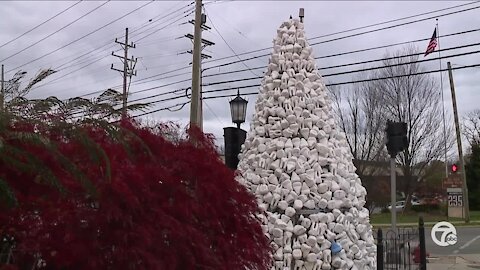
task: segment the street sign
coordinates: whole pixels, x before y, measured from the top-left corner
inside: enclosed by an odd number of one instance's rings
[[[447,197],[448,207],[463,207],[463,193],[461,188],[447,188]]]
[[[462,188],[458,187],[456,188],[447,188],[447,195],[448,217],[464,218],[465,213],[464,212],[464,199],[463,192]]]
[[[461,174],[451,174],[453,175],[449,175],[442,183],[443,189],[454,188],[461,188],[462,186],[462,181]]]

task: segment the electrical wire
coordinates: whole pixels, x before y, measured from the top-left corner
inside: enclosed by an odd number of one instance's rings
[[[441,72],[438,70],[431,70],[433,71],[420,72],[409,74],[393,76],[382,78],[376,78],[372,79],[349,82],[333,83],[325,85],[327,86],[331,86],[362,82],[378,80],[393,78],[402,77],[413,75],[418,75],[431,73],[436,72]],[[374,67],[366,69],[361,70],[349,71],[342,74],[346,74],[356,72],[360,72],[378,69],[414,64],[420,62],[438,60],[438,58],[430,58],[432,59],[427,59],[416,61],[412,61],[408,62],[382,66],[380,67]],[[252,85],[248,85],[233,87],[211,90],[202,91],[202,94],[218,92],[222,92],[231,90],[248,88],[261,86],[259,84],[254,84]],[[188,89],[186,88],[185,88],[175,90],[147,97],[141,98],[132,101],[130,102],[134,102],[143,100],[172,93],[177,93],[181,91]],[[176,97],[158,100],[151,103],[155,103],[167,101],[180,98],[183,98],[183,96],[178,96],[180,97]],[[460,54],[461,55],[465,55],[473,53],[480,53],[480,50],[475,52]],[[464,68],[474,67],[472,66],[464,66]],[[332,75],[326,75],[322,77],[334,76]],[[445,58],[449,58],[451,56],[445,56]],[[255,79],[253,78],[247,78],[250,79]],[[444,69],[440,71],[445,71]]]
[[[0,49],[1,48],[17,40],[31,32],[43,25],[59,16],[67,11],[71,9],[82,2],[84,0],[80,0],[63,10],[51,17],[39,24],[29,30],[10,40],[0,45]]]
[[[145,27],[147,27],[147,25],[151,25],[156,23],[159,21],[164,19],[170,15],[179,11],[193,4],[195,2],[193,2],[174,11],[170,11],[173,9],[178,6],[182,4],[182,2],[180,2],[179,5],[175,5],[173,6],[169,9],[165,11],[166,15],[163,13],[157,15],[151,18],[146,22],[140,26],[136,29],[131,32],[131,34],[133,34],[141,29]],[[157,20],[156,21],[157,18],[161,18]]]
[[[99,9],[111,1],[112,0],[107,0],[107,1],[91,10],[69,23],[59,29],[55,31],[35,42],[20,50],[13,54],[12,54],[5,58],[0,60],[0,62],[2,62],[11,58],[38,44],[63,30],[87,16]]]
[[[141,9],[149,5],[155,1],[153,0],[144,4],[125,14],[124,14],[116,19],[82,36],[54,50],[40,56],[28,62],[16,67],[9,70],[6,73],[13,71],[32,63],[37,61],[56,52],[81,40],[91,35],[112,24]]]
[[[364,29],[389,23],[396,22],[421,16],[426,15],[457,8],[478,3],[480,2],[480,1],[471,1],[473,2],[458,5],[427,12],[400,18],[373,24],[368,25],[338,32],[330,34],[322,35],[310,38],[307,40],[312,40],[321,38],[331,36],[338,34],[342,34],[348,32]],[[427,20],[443,16],[447,16],[445,15],[440,15],[442,16],[438,16],[430,17],[426,19],[421,19],[423,20]]]
[[[75,58],[63,64],[56,68],[56,70],[61,68],[65,65],[67,65],[81,58],[86,55],[90,55],[94,52],[103,48],[107,46],[110,46],[107,48],[102,50],[102,51],[106,51],[112,48],[117,45],[114,44],[113,45],[111,41],[108,41],[101,46],[93,49],[92,50],[88,50],[84,53],[80,55],[75,54],[74,56],[76,56]],[[166,14],[166,15],[162,13],[156,16],[162,16],[162,19],[164,19],[170,15],[172,14]],[[138,29],[131,31],[131,33],[135,33],[134,32],[139,30],[146,26],[142,25],[144,26],[133,27]],[[117,33],[123,35],[119,37],[121,38],[125,36],[124,30],[120,32]],[[136,35],[134,34],[131,36],[133,37]],[[70,58],[71,56],[67,57],[65,58]]]
[[[374,70],[387,67],[391,67],[400,65],[418,63],[426,62],[446,58],[450,58],[469,55],[479,53],[480,51],[472,51],[474,52],[469,52],[452,55],[445,56],[441,58],[432,58],[414,61],[406,63],[378,67],[374,67],[356,70],[336,73],[322,75],[323,77],[327,77],[331,76],[348,74],[353,73]],[[339,65],[320,68],[316,68],[319,70],[331,69],[336,68],[377,62],[381,61],[397,59],[401,58],[418,56],[425,54],[423,52],[411,54],[398,56],[396,56],[379,58],[377,59],[358,62]],[[261,79],[264,77],[260,76],[258,77],[253,77],[241,79],[222,81],[204,84],[201,86],[209,86],[227,83],[248,80]],[[473,43],[475,44],[470,44],[437,50],[438,51],[446,51],[458,49],[480,45],[480,43]]]
[[[77,58],[66,63],[74,62],[73,61],[81,57],[88,54],[92,52],[93,51],[90,51]],[[171,23],[157,30],[158,31],[166,28],[171,25],[173,24]],[[105,56],[98,58],[98,59],[91,63],[92,64],[99,61],[100,60],[106,57]],[[76,62],[78,63],[74,63],[76,64],[63,68],[65,69],[69,67],[74,66],[80,64],[80,63]],[[83,69],[85,67],[90,65],[90,64],[76,70],[77,71]],[[42,86],[49,84],[47,83],[43,85]],[[105,45],[101,47],[103,47],[108,44],[105,44]],[[73,73],[74,72],[70,72],[69,74]],[[66,64],[65,62],[62,66]],[[66,76],[62,76],[62,78],[64,77]],[[109,46],[111,47],[115,46],[113,45],[114,46]],[[95,48],[94,50],[96,50]]]
[[[380,49],[413,43],[415,43],[430,40],[431,37],[420,39],[390,44],[356,50],[327,55],[322,56],[314,57],[316,60],[351,54],[368,51]],[[204,78],[209,77],[229,74],[241,72],[248,71],[248,69],[241,69],[239,70],[229,71],[212,74],[203,75]],[[480,28],[464,31],[444,35],[437,37],[439,38],[443,37],[448,37],[452,36],[480,31]],[[264,69],[268,66],[264,65],[261,66],[250,68],[254,70],[259,69]],[[318,68],[320,69],[335,68],[335,66],[330,66],[332,67]],[[352,63],[347,65],[353,65]],[[358,63],[361,64],[363,63]]]
[[[234,61],[234,62],[217,65],[209,67],[206,68],[202,70],[202,72],[207,70],[209,69],[226,66],[237,63],[242,62],[240,61]],[[387,45],[376,47],[369,49],[360,50],[349,52],[353,53],[375,49],[385,48],[386,46],[400,45],[405,43],[396,43],[398,44]],[[145,79],[155,78],[154,77],[173,72],[185,69],[190,68],[188,65],[187,67],[185,67],[169,71],[165,73],[163,73],[151,76]],[[265,55],[260,55],[251,57],[249,58],[243,59],[243,61],[258,59],[258,58],[267,56],[270,54],[263,54]],[[206,61],[203,63],[207,63],[225,59],[235,57],[237,56],[229,56],[231,57],[218,58],[213,60]],[[254,52],[258,52],[263,50],[265,49],[260,49],[258,50],[242,53],[236,55],[240,56],[238,55],[250,54]],[[333,41],[338,40],[338,38],[315,43],[318,44],[325,43]],[[470,32],[478,31],[480,29],[477,29],[473,30],[465,31],[465,33]],[[449,36],[461,33],[463,32],[458,32],[460,33],[456,33],[442,36],[443,37]],[[462,12],[470,10],[469,8],[468,10],[463,10],[457,12]],[[332,57],[333,55],[329,56],[325,56],[325,58],[328,57]],[[315,59],[319,59],[324,57],[319,57]],[[453,7],[450,8],[452,8],[459,7],[457,6]],[[434,12],[438,12],[436,11],[432,11],[432,13]],[[348,30],[344,30],[344,32],[346,31],[350,31]],[[355,35],[360,35],[361,33],[357,34]],[[445,14],[441,16],[446,16]],[[475,7],[473,8],[477,8],[479,7]],[[334,55],[337,56],[338,54]],[[332,35],[336,33],[331,34]]]
[[[374,81],[389,79],[396,78],[406,77],[411,76],[428,74],[437,72],[441,72],[448,71],[448,69],[440,69],[436,70],[433,70],[427,71],[408,74],[396,75],[387,77],[375,78],[360,80],[345,82],[334,83],[326,84],[327,87],[332,86],[359,83]],[[202,91],[202,95],[204,93],[225,92],[223,91],[234,90],[243,89],[256,87],[260,87],[262,85],[258,84],[252,84],[250,85],[241,86],[235,87],[231,87],[219,89],[212,90]],[[473,65],[464,66],[462,67],[452,68],[452,70],[459,69],[469,68],[480,67],[480,64],[475,64]]]
[[[387,60],[391,60],[395,59],[415,56],[424,54],[422,53],[417,53],[399,56],[387,57],[371,60],[340,65],[320,68],[317,69],[319,70],[331,69],[335,68],[370,63]],[[131,94],[135,94],[159,89],[165,87],[174,85],[179,83],[186,82],[190,81],[190,77],[186,79],[177,81],[157,86],[147,88],[136,91],[132,91]],[[234,82],[238,82],[257,79],[261,79],[263,77],[253,77],[247,78],[233,80],[221,81],[203,84],[202,86],[210,86]],[[322,75],[325,77],[348,74],[352,73],[378,69],[384,68],[385,66],[381,67],[376,67],[357,70],[328,74]],[[474,46],[478,46],[480,43],[474,43],[442,49],[442,51],[446,51],[464,48]],[[441,58],[449,58],[463,56],[475,53],[478,53],[478,50],[473,52],[469,52],[452,55],[445,56]],[[425,62],[436,60],[439,58],[430,58],[428,59],[418,60],[409,62],[403,64],[409,64]],[[163,93],[147,97],[150,98],[163,95]],[[162,78],[162,79],[174,77],[178,75],[174,75]],[[97,92],[90,93],[85,95],[99,93],[103,91],[95,91]],[[188,71],[182,74],[185,75],[190,74]]]
[[[324,85],[327,87],[339,85],[360,83],[374,81],[396,78],[429,74],[431,73],[447,71],[449,69],[439,69],[437,70],[431,70],[427,71],[408,74],[397,75],[385,77],[373,78],[363,80],[359,80],[346,82],[334,83]],[[233,87],[206,91],[202,91],[202,94],[206,93],[221,92],[232,90],[236,90],[255,87],[259,87],[261,84],[250,85],[237,87]],[[137,115],[132,117],[138,117],[154,113],[159,111],[171,109],[175,107],[181,106],[180,110],[191,101],[185,101],[187,102],[177,104],[167,107],[158,109]],[[147,103],[152,104],[184,98],[184,96],[179,96],[175,97],[171,97]],[[220,95],[207,97],[201,97],[205,100],[218,98],[233,97],[237,94],[224,95]],[[456,70],[468,68],[475,68],[480,67],[480,64],[472,64],[474,65],[462,66],[452,68],[452,70]],[[250,92],[248,93],[244,93],[241,95],[257,95],[259,92]],[[177,92],[185,89],[178,89],[170,93]],[[139,101],[139,100],[130,101],[129,103]]]
[[[202,103],[203,104],[205,104],[208,109],[214,116],[217,120],[222,126],[225,126],[224,122],[223,122],[211,108],[206,101],[205,99]]]
[[[332,39],[314,43],[310,44],[311,46],[316,45],[327,43],[335,41],[360,35],[374,32],[379,31],[379,29],[369,31],[360,33],[347,36],[340,37]],[[239,61],[232,61],[232,62],[216,65],[203,69],[206,70],[214,68],[221,67],[222,67],[230,65],[241,62]],[[248,60],[257,59],[263,57],[269,56],[271,54],[263,54],[261,55],[254,56],[243,60]],[[381,30],[385,30],[390,28],[392,27],[387,27],[389,28],[382,28]],[[476,7],[473,8],[480,8],[480,6]]]
[[[255,73],[254,73],[246,63],[239,57],[235,51],[229,44],[220,32],[216,27],[211,18],[207,15],[208,20],[209,20],[212,25],[213,29],[215,30],[224,42],[228,47],[241,62],[251,73],[257,76],[259,75]]]
[[[471,3],[463,4],[459,5],[448,8],[441,9],[419,14],[397,19],[393,21],[398,21],[406,19],[420,16],[425,15],[456,8],[463,6],[480,2],[480,1],[476,1]],[[364,26],[345,30],[315,37],[311,39],[307,39],[308,41],[314,39],[336,35],[362,29],[369,28],[375,25],[368,25]],[[410,22],[406,24],[416,23],[434,18],[442,17],[451,15],[472,10],[473,9],[480,8],[480,6],[472,8],[465,9],[452,13],[442,14],[424,19],[418,20]],[[249,51],[237,54],[239,56],[263,51],[272,49],[270,47]],[[233,56],[223,57],[205,61],[205,63],[208,63],[227,59],[236,57],[234,54]],[[394,28],[394,27],[406,25],[405,24],[390,26],[386,28],[382,28],[376,31],[384,30]],[[350,37],[356,36],[372,32],[366,31],[358,34],[347,36]],[[384,21],[386,22],[376,23],[376,26],[389,23],[392,21]],[[322,44],[320,43],[314,43],[313,45]],[[338,40],[339,39],[335,39],[331,41]]]
[[[159,31],[160,31],[164,29],[169,26],[170,26],[187,17],[191,15],[194,11],[195,10],[191,11],[185,15],[178,18],[179,19],[174,20],[168,24],[163,27],[160,28],[142,37],[135,40],[135,42],[138,42],[142,40],[151,36]]]

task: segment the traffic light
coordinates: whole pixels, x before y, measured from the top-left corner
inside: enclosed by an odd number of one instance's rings
[[[408,147],[407,130],[407,124],[403,122],[393,122],[389,120],[387,122],[386,135],[387,133],[387,142],[386,144],[388,152],[392,158],[396,156],[397,153],[402,151]]]
[[[453,173],[457,173],[458,171],[458,166],[455,164],[454,163],[451,167],[451,172]]]

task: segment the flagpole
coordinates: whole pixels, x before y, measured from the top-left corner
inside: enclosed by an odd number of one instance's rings
[[[441,91],[442,107],[443,124],[444,136],[444,140],[445,170],[445,177],[448,177],[448,173],[447,154],[447,144],[446,135],[447,137],[446,130],[445,107],[444,103],[443,82],[442,66],[441,55],[440,38],[440,34],[438,24],[438,18],[436,18],[436,27],[438,46],[439,63],[440,77],[440,87]]]

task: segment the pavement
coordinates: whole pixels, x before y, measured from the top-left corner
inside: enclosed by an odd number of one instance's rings
[[[428,259],[427,268],[428,270],[432,269],[433,270],[469,270],[480,269],[480,249],[478,254],[465,254],[457,255],[441,256],[433,255]]]

